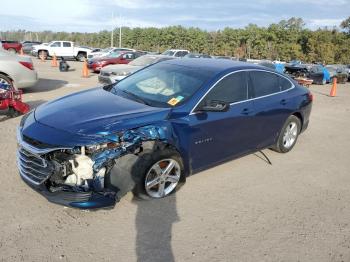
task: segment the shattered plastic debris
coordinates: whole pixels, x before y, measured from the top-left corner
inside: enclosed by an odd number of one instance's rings
[[[126,130],[120,138],[116,135],[114,135],[107,133],[102,134],[115,143],[120,141],[123,143],[120,147],[107,150],[101,152],[94,155],[92,159],[94,162],[93,168],[95,172],[96,171],[100,170],[107,161],[118,158],[126,154],[135,150],[141,146],[142,142],[146,141],[159,140],[165,140],[165,133],[164,129],[154,126],[147,126],[143,127],[131,130]]]

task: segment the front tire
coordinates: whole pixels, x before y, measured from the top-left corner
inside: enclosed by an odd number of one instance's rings
[[[140,164],[136,166],[135,171],[141,176],[136,183],[133,192],[136,197],[146,200],[156,198],[164,198],[175,192],[185,181],[184,174],[184,169],[181,157],[177,152],[168,148],[163,149],[153,150],[144,150],[140,156]]]
[[[293,115],[292,115],[290,116],[289,116],[281,130],[277,141],[275,145],[272,149],[280,153],[286,153],[290,151],[293,148],[297,141],[301,128],[301,122],[299,118]]]
[[[83,53],[79,53],[76,58],[78,61],[83,62],[85,61],[86,57],[87,56]]]

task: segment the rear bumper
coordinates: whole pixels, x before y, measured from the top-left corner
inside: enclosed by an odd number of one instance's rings
[[[34,86],[37,82],[38,80],[38,76],[36,71],[34,70],[25,70],[25,72],[24,72],[19,75],[14,79],[14,83],[17,88],[26,88]]]

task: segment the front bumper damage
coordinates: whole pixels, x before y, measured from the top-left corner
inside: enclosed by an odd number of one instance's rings
[[[154,126],[147,126],[123,132],[122,136],[118,136],[105,133],[100,135],[105,136],[107,140],[116,143],[120,143],[120,146],[112,148],[107,148],[100,150],[89,156],[85,155],[85,146],[81,146],[77,148],[49,146],[36,141],[34,142],[23,136],[20,127],[17,132],[18,148],[17,157],[17,163],[20,175],[26,184],[45,197],[49,201],[54,203],[76,208],[86,209],[111,208],[119,201],[119,197],[116,191],[105,186],[104,177],[101,178],[101,169],[105,177],[112,170],[116,159],[139,150],[144,141],[159,140],[163,140],[165,136],[163,130]],[[91,172],[91,178],[84,175],[85,159],[90,159],[90,165],[86,166],[92,169],[87,171],[87,173]],[[71,159],[61,159],[59,165],[55,154],[67,156]],[[64,153],[67,151],[74,151],[71,155]],[[82,168],[79,172],[74,169]]]
[[[37,186],[32,183],[24,176],[20,173],[23,180],[26,184],[46,198],[49,201],[53,203],[75,208],[86,209],[112,208],[113,208],[118,200],[114,192],[100,192],[86,191],[88,192],[80,191],[82,192],[74,191],[72,188],[68,188],[57,191],[51,192],[44,183]]]

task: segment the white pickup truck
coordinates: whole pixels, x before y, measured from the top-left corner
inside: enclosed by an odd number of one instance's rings
[[[33,46],[32,54],[35,56],[42,57],[47,60],[47,57],[52,57],[55,53],[56,57],[59,57],[70,58],[74,58],[79,61],[84,61],[91,52],[93,50],[87,47],[83,47],[75,46],[74,42],[68,41],[51,41],[51,42]]]

